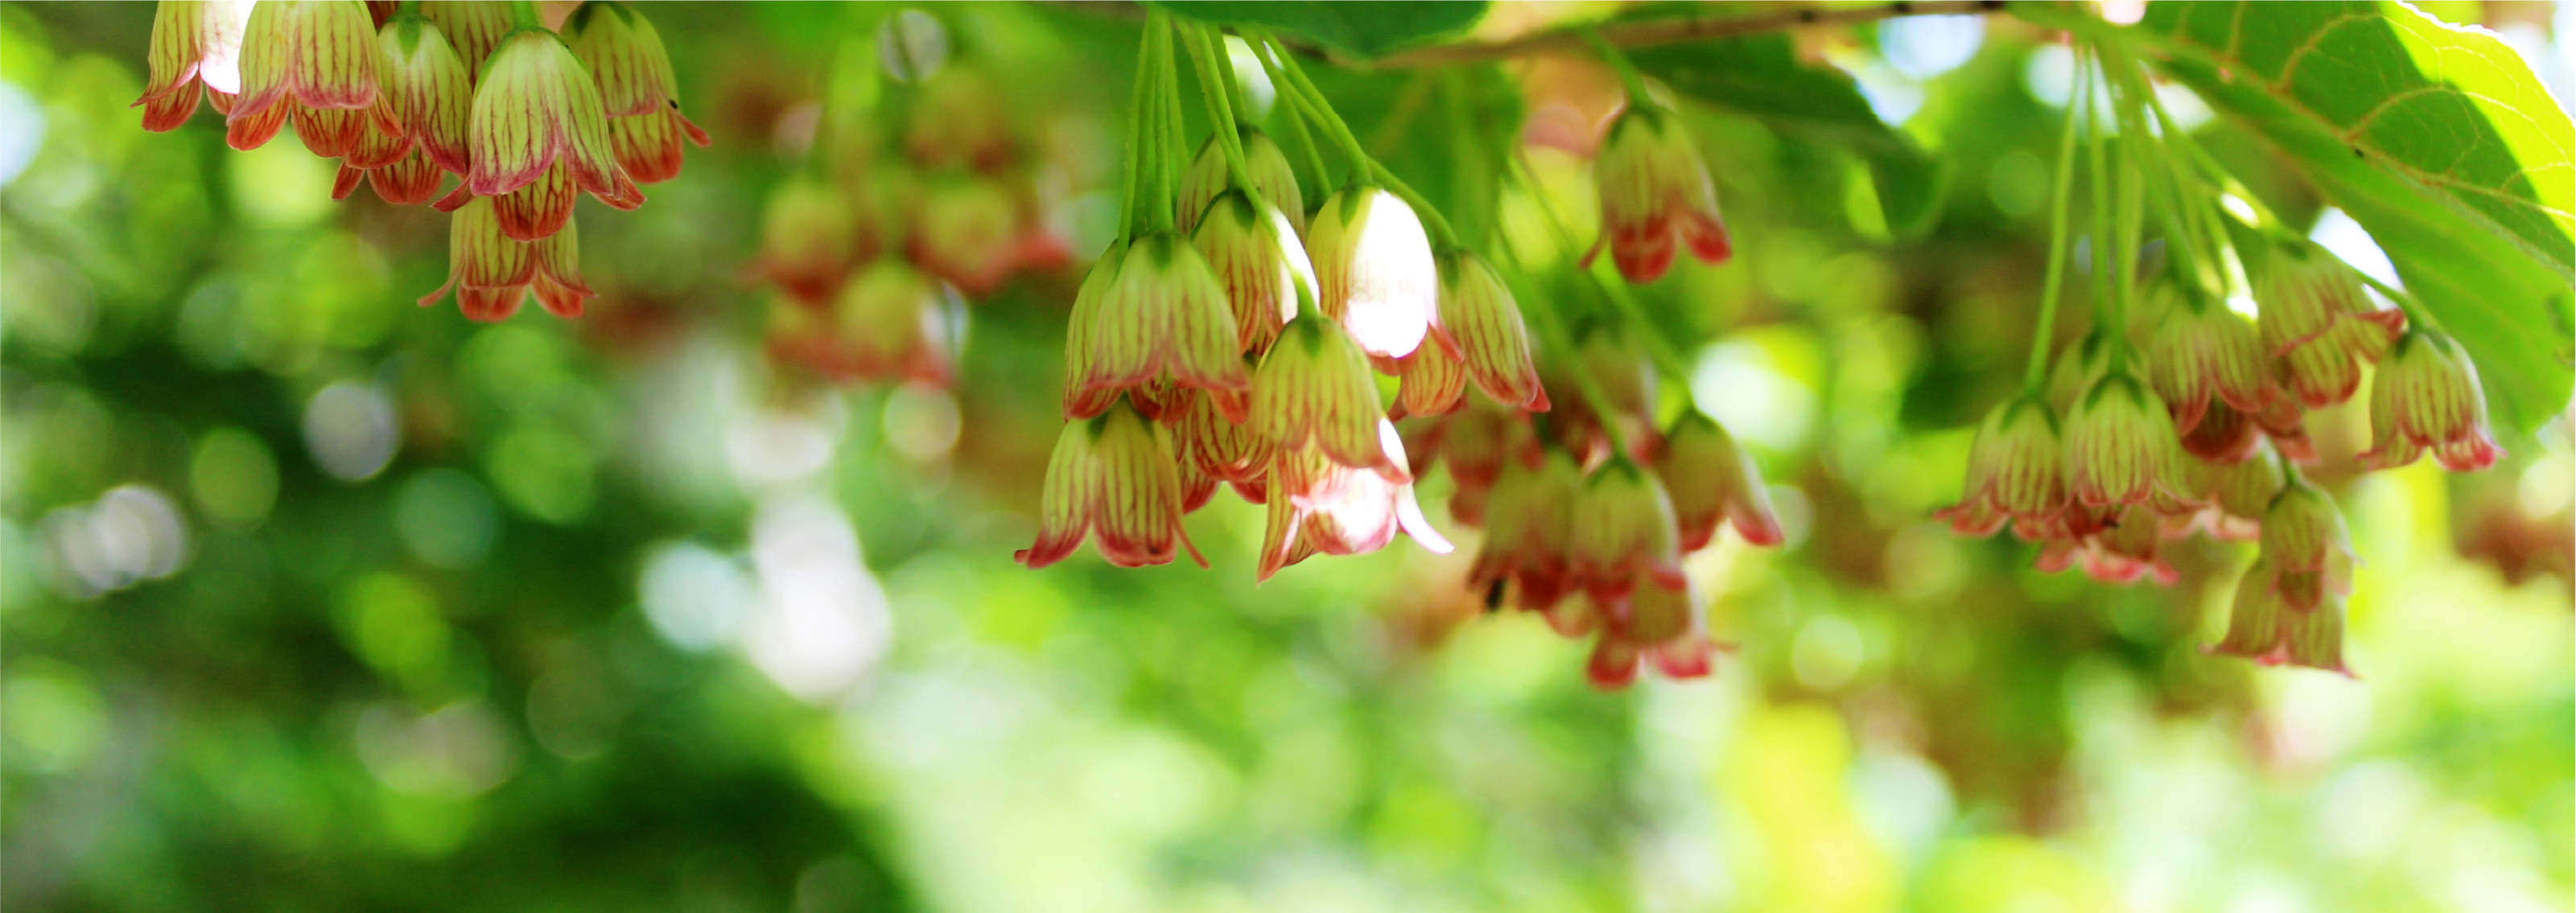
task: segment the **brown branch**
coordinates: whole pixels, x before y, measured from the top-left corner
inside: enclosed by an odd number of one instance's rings
[[[1772,32],[1807,26],[1847,25],[1915,15],[1980,14],[2003,10],[2004,0],[1929,0],[1900,2],[1861,7],[1804,7],[1776,13],[1659,18],[1590,26],[1614,46],[1629,48]],[[1453,64],[1515,58],[1536,53],[1582,50],[1586,44],[1582,28],[1560,28],[1495,43],[1438,45],[1369,60],[1334,59],[1335,64],[1360,68],[1379,68]]]

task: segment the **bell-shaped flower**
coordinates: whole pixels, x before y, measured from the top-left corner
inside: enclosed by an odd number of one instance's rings
[[[2318,459],[2316,451],[2304,428],[2304,411],[2295,395],[2276,388],[2269,407],[2248,416],[2281,456],[2301,465],[2314,464]]]
[[[669,180],[681,171],[683,138],[703,148],[710,144],[709,136],[680,112],[676,77],[663,44],[651,22],[630,5],[612,2],[587,2],[567,20],[565,31],[573,51],[592,72],[602,97],[613,156],[635,181],[648,184]]]
[[[402,205],[420,204],[433,197],[446,172],[463,174],[468,167],[465,126],[473,91],[462,62],[435,25],[416,15],[388,21],[377,34],[386,61],[377,106],[401,128],[398,134],[371,130],[342,159],[332,198],[345,198],[364,178],[386,202]]]
[[[1706,264],[1721,264],[1731,256],[1731,243],[1716,201],[1714,186],[1697,147],[1673,112],[1644,105],[1633,105],[1612,124],[1593,167],[1602,214],[1602,237],[1583,259],[1587,266],[1605,245],[1623,277],[1635,285],[1653,282],[1667,271],[1679,246]]]
[[[1581,389],[1578,373],[1589,376],[1613,414],[1599,415],[1588,396],[1559,396],[1550,413],[1549,429],[1557,442],[1576,452],[1586,462],[1610,455],[1611,438],[1604,425],[1615,423],[1640,458],[1651,453],[1657,428],[1650,422],[1659,380],[1651,361],[1633,339],[1607,323],[1592,323],[1579,328],[1573,358],[1554,358],[1540,367],[1547,387],[1562,391]]]
[[[1278,210],[1292,228],[1293,239],[1302,239],[1306,230],[1304,204],[1294,172],[1277,144],[1258,129],[1245,124],[1239,128],[1249,178],[1262,200]],[[1222,148],[1213,135],[1201,147],[1181,179],[1176,206],[1177,225],[1184,234],[1194,234],[1211,203],[1234,188]]]
[[[1117,567],[1136,567],[1169,564],[1184,547],[1201,566],[1206,566],[1182,526],[1185,492],[1167,431],[1127,408],[1115,408],[1089,419],[1069,422],[1061,433],[1046,470],[1041,503],[1040,531],[1032,547],[1015,552],[1015,559],[1031,568],[1041,568],[1068,557],[1089,534],[1104,558]]]
[[[1263,580],[1313,554],[1348,555],[1372,552],[1386,546],[1400,530],[1426,549],[1444,555],[1453,547],[1423,516],[1409,481],[1391,478],[1384,473],[1343,465],[1312,445],[1274,450],[1266,508],[1265,534],[1257,566],[1257,579]],[[1380,419],[1383,437],[1397,449],[1396,462],[1404,462],[1393,426]]]
[[[376,107],[384,60],[373,21],[363,5],[345,0],[274,0],[254,6],[245,25],[239,59],[240,94],[227,116],[227,143],[237,150],[250,150],[264,145],[290,117],[296,121],[299,136],[310,151],[325,158],[338,158],[356,147],[367,130],[402,133],[385,110]]]
[[[2165,536],[2163,520],[2153,508],[2143,505],[2113,505],[2101,507],[2073,507],[2059,526],[2060,535],[2044,540],[2036,568],[2050,574],[2080,565],[2085,574],[2102,583],[2127,584],[2150,577],[2160,585],[2170,585],[2179,579],[2179,573],[2159,553]]]
[[[221,114],[229,111],[240,90],[240,52],[253,0],[164,0],[157,6],[147,58],[149,75],[145,91],[131,106],[145,107],[143,128],[157,132],[175,129],[195,112],[202,93]]]
[[[1248,353],[1267,349],[1285,323],[1296,316],[1300,284],[1310,295],[1318,286],[1314,270],[1287,214],[1274,205],[1265,212],[1257,211],[1249,199],[1239,192],[1229,191],[1214,199],[1190,236],[1223,287],[1237,324],[1240,348]]]
[[[2179,438],[2179,443],[2186,452],[2204,461],[2223,464],[2232,464],[2246,459],[2254,453],[2263,438],[2262,428],[2255,418],[2222,401],[2207,402],[2196,423]]]
[[[751,270],[796,299],[818,304],[830,300],[855,262],[867,254],[858,206],[832,183],[800,174],[773,188],[764,208],[760,248]]]
[[[2269,392],[2267,361],[2255,323],[2221,304],[2188,298],[2173,304],[2150,336],[2144,352],[2148,382],[2173,412],[2175,427],[2186,435],[2194,431],[2214,399],[2243,412],[2265,409]]]
[[[1458,252],[1439,257],[1441,283],[1433,339],[1444,348],[1452,348],[1476,386],[1495,402],[1536,413],[1551,408],[1531,355],[1531,343],[1519,308],[1508,288],[1490,264],[1472,253]]]
[[[2281,459],[2257,436],[2251,457],[2224,465],[2200,460],[2186,461],[2186,473],[2193,491],[2206,506],[2185,514],[2170,514],[2165,517],[2165,537],[2171,539],[2186,538],[2195,527],[2205,531],[2214,538],[2229,541],[2253,541],[2259,537],[2262,517],[2287,480]]]
[[[461,309],[468,319],[487,322],[502,320],[514,314],[526,294],[533,291],[547,310],[566,319],[581,316],[584,300],[594,296],[578,272],[578,228],[568,223],[563,231],[535,242],[516,241],[501,231],[492,201],[476,198],[451,214],[450,247],[451,269],[447,283],[418,301],[424,307],[435,303],[454,289]]]
[[[854,378],[883,382],[903,380],[944,387],[952,380],[942,297],[933,282],[898,259],[881,259],[855,276],[840,293],[835,305],[836,330],[847,373]]]
[[[1721,521],[1727,522],[1749,543],[1765,546],[1779,545],[1784,537],[1757,467],[1752,459],[1716,421],[1695,410],[1685,413],[1665,435],[1654,465],[1673,507],[1682,551],[1694,552],[1710,544]]]
[[[1219,412],[1212,397],[1192,397],[1172,426],[1182,457],[1199,472],[1213,480],[1231,483],[1259,483],[1269,473],[1274,448],[1247,423],[1230,420]]]
[[[2147,504],[2159,497],[2188,500],[2180,461],[2190,458],[2180,450],[2173,421],[2161,399],[2126,371],[2107,374],[2080,398],[2069,417],[2064,434],[2069,490],[2076,502],[2089,508],[2120,504]]]
[[[2276,570],[2267,558],[2259,558],[2243,575],[2235,590],[2230,621],[2223,640],[2209,649],[2214,653],[2244,657],[2265,666],[2296,665],[2352,675],[2342,656],[2345,598],[2334,594],[2307,608],[2290,606],[2276,587]]]
[[[1934,515],[1949,522],[1956,533],[1977,536],[1989,535],[2010,521],[2019,537],[2032,541],[2050,536],[2069,506],[2065,456],[2056,415],[2046,402],[2020,395],[1991,409],[1975,433],[1968,460],[1967,477],[1959,503]]]
[[[1471,401],[1467,407],[1447,416],[1431,427],[1423,445],[1407,444],[1418,476],[1434,456],[1446,465],[1458,493],[1481,492],[1495,485],[1507,461],[1516,461],[1525,467],[1537,468],[1543,453],[1529,414],[1483,401]],[[1475,523],[1465,516],[1460,521]]]
[[[2321,408],[2348,400],[2359,387],[2361,363],[2377,360],[2405,325],[2401,311],[2374,309],[2356,272],[2330,254],[2299,247],[2281,247],[2271,252],[2257,286],[2258,328],[2262,344],[2272,355],[2274,380],[2310,408]]]
[[[2292,478],[2275,498],[2261,520],[2260,555],[2273,572],[2273,587],[2287,606],[2296,609],[2313,609],[2329,597],[2340,597],[2351,593],[2354,557],[2342,516],[2330,497],[2306,481]]]
[[[1066,408],[1069,417],[1096,415],[1120,394],[1158,384],[1192,388],[1215,399],[1215,406],[1228,418],[1242,420],[1251,376],[1239,357],[1238,334],[1223,289],[1198,251],[1171,233],[1161,233],[1136,240],[1125,249],[1110,284],[1097,290],[1087,277],[1068,330]],[[1093,279],[1105,268],[1105,263],[1094,268]]]
[[[483,67],[469,114],[467,135],[471,160],[465,187],[477,196],[499,196],[551,178],[568,189],[544,197],[546,206],[570,210],[570,187],[586,191],[613,207],[632,210],[644,197],[611,152],[600,91],[584,66],[560,38],[541,29],[526,29],[506,36]]]
[[[1320,288],[1319,305],[1325,315],[1341,322],[1364,352],[1379,358],[1396,359],[1409,354],[1424,341],[1437,308],[1439,276],[1428,238],[1417,214],[1397,196],[1373,185],[1354,185],[1326,198],[1307,231],[1307,248]]]
[[[1590,599],[1591,627],[1597,629],[1596,644],[1586,663],[1586,677],[1594,687],[1613,691],[1632,684],[1642,665],[1650,665],[1670,679],[1704,678],[1713,671],[1716,647],[1707,635],[1696,607],[1699,602],[1690,586],[1670,587],[1652,578],[1638,580],[1626,598],[1607,608]]]
[[[1621,599],[1642,575],[1668,587],[1682,587],[1680,539],[1673,504],[1657,477],[1623,456],[1613,458],[1591,472],[1573,506],[1570,524],[1571,545],[1568,583],[1606,601]]]
[[[2459,473],[2489,468],[2502,453],[2489,430],[2486,405],[2475,367],[2454,339],[2434,332],[2416,329],[2399,338],[2374,377],[2370,406],[2373,447],[2361,457],[2371,468],[2384,469],[2410,464],[2428,449],[2443,468]]]
[[[950,281],[968,296],[981,297],[997,289],[1018,265],[1018,243],[1023,234],[1021,208],[1000,181],[969,174],[933,181],[926,189],[919,208],[915,228],[907,238],[908,252],[927,272]]]
[[[410,148],[392,162],[378,167],[360,168],[344,163],[336,176],[331,195],[334,200],[346,199],[362,181],[371,186],[382,200],[392,205],[415,205],[427,202],[434,197],[447,172],[433,162],[418,148]]]
[[[1544,611],[1556,605],[1571,589],[1568,578],[1571,560],[1573,510],[1584,489],[1582,473],[1568,453],[1551,448],[1536,465],[1513,459],[1500,464],[1485,511],[1486,535],[1468,575],[1469,587],[1505,598],[1493,588],[1509,585],[1509,600],[1522,609]]]
[[[709,146],[712,138],[674,108],[660,112],[609,118],[607,124],[612,154],[633,180],[642,184],[660,183],[677,177],[683,163],[683,139],[701,148]]]
[[[915,161],[934,170],[959,167],[992,170],[1008,164],[1013,156],[1013,143],[1009,125],[1007,100],[982,70],[970,62],[951,62],[921,85],[917,103],[912,108],[905,146]]]
[[[1255,435],[1283,452],[1311,448],[1338,466],[1371,469],[1393,481],[1411,481],[1401,441],[1379,406],[1376,385],[1363,354],[1339,326],[1311,315],[1290,322],[1263,358],[1251,387],[1249,425]]]
[[[1450,414],[1464,405],[1467,382],[1467,369],[1450,350],[1441,345],[1426,343],[1398,362],[1399,391],[1390,415],[1397,418],[1416,416],[1440,416]]]
[[[484,64],[500,46],[503,39],[517,29],[508,3],[498,3],[487,0],[419,0],[419,12],[440,29],[463,62],[469,78],[479,82],[484,73]]]

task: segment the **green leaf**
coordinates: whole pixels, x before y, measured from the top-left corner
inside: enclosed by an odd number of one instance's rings
[[[2182,2],[2158,0],[2136,28],[2104,32],[2151,47],[2165,70],[2197,91],[2219,111],[2279,146],[2336,203],[2367,228],[2393,261],[2406,285],[2467,348],[2481,370],[2497,418],[2525,431],[2566,408],[2570,389],[2571,332],[2566,310],[2576,248],[2576,171],[2569,158],[2576,128],[2518,55],[2489,32],[2444,25],[2403,4]],[[2034,5],[2019,7],[2028,18],[2051,20],[2062,14]]]
[[[1807,67],[1798,61],[1791,38],[1783,33],[1634,49],[1629,56],[1638,69],[1688,97],[1763,120],[1775,129],[1841,145],[1861,156],[1875,179],[1878,198],[1890,232],[1905,237],[1929,228],[1938,212],[1944,172],[1909,136],[1881,121],[1849,76],[1835,69]]]
[[[1487,2],[1319,2],[1315,0],[1203,0],[1199,2],[1158,2],[1176,14],[1218,24],[1266,26],[1348,57],[1370,58],[1462,33],[1481,19],[1488,6]]]

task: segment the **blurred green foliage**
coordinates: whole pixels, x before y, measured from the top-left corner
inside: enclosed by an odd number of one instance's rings
[[[1739,645],[1713,679],[1603,695],[1582,686],[1582,649],[1459,588],[1466,563],[1402,546],[1250,580],[1259,510],[1224,500],[1189,521],[1215,566],[1116,571],[1084,556],[1039,573],[1009,563],[1034,529],[1035,475],[1056,429],[1062,324],[1078,271],[1028,276],[973,309],[957,389],[815,389],[763,356],[759,298],[739,281],[764,192],[798,165],[793,129],[835,52],[885,11],[825,4],[648,4],[714,144],[632,214],[582,204],[584,261],[603,298],[577,323],[530,311],[493,327],[407,302],[445,275],[445,220],[423,210],[327,200],[332,168],[287,141],[235,154],[209,114],[168,135],[135,128],[149,5],[0,4],[0,139],[29,153],[0,199],[0,903],[32,909],[1339,910],[2560,910],[2576,894],[2576,654],[2566,573],[2573,462],[2563,416],[2482,475],[2354,471],[2367,430],[2357,406],[2315,417],[2364,564],[2351,618],[2358,681],[2205,657],[2248,549],[2196,539],[2176,544],[2177,586],[2118,589],[2033,571],[2021,544],[1957,539],[1926,515],[1953,499],[1974,418],[2015,382],[2044,269],[2046,178],[2068,81],[2064,49],[2007,17],[1864,27],[1800,43],[1682,45],[1652,58],[1685,94],[1685,67],[1836,86],[1804,119],[1731,96],[1688,108],[1736,236],[1737,258],[1636,290],[1649,316],[1693,358],[1688,387],[1759,455],[1791,536],[1779,551],[1727,543],[1692,559],[1718,636]],[[1316,77],[1374,153],[1454,216],[1532,249],[1564,307],[1593,307],[1527,193],[1480,203],[1486,180],[1448,167],[1455,144],[1596,118],[1617,82],[1594,66],[1554,59],[1441,73],[1317,69]],[[1064,5],[933,5],[959,49],[992,69],[1038,153],[1059,231],[1077,243],[1103,235],[1137,24]],[[2326,200],[2260,136],[2217,118],[2203,140],[2289,219],[2317,220]],[[1907,235],[1885,159],[1896,148],[1938,165],[1920,233]],[[1593,231],[1580,155],[1532,146],[1544,193]]]

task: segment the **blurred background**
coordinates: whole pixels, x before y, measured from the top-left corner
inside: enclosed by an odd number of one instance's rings
[[[165,135],[137,127],[151,5],[4,3],[0,12],[0,903],[27,910],[1052,910],[2545,911],[2576,907],[2576,658],[2569,579],[2576,463],[2563,414],[2483,474],[2356,471],[2369,432],[2359,402],[2311,418],[2362,560],[2348,649],[2359,680],[2207,656],[2251,547],[2191,539],[2170,548],[2181,582],[2123,588],[2031,570],[2028,545],[1956,538],[1927,515],[1955,498],[1974,420],[2015,383],[2046,257],[2048,170],[2071,77],[2070,53],[2012,18],[1922,17],[1776,39],[1813,68],[1849,74],[1874,117],[1940,163],[1938,220],[1913,237],[1889,228],[1871,162],[1834,138],[1757,112],[1691,107],[1737,243],[1724,267],[1688,263],[1638,296],[1695,365],[1684,383],[1759,456],[1790,537],[1775,551],[1727,541],[1691,559],[1717,637],[1737,645],[1712,678],[1601,694],[1583,684],[1584,650],[1527,615],[1488,615],[1461,583],[1475,537],[1440,510],[1446,479],[1425,482],[1426,509],[1463,548],[1315,560],[1253,585],[1261,511],[1223,496],[1189,525],[1214,565],[1117,571],[1087,553],[1036,573],[1010,561],[1034,533],[1038,474],[1056,434],[1063,323],[1075,283],[1111,233],[1136,21],[1079,5],[931,4],[946,54],[989,73],[1022,153],[1013,178],[1071,258],[953,309],[963,339],[953,387],[830,384],[770,346],[771,294],[746,278],[768,192],[808,160],[837,54],[890,10],[826,4],[644,4],[675,58],[686,110],[716,138],[634,213],[580,204],[583,270],[602,297],[569,322],[532,308],[493,326],[410,304],[447,274],[445,216],[329,194],[335,166],[287,140],[233,153],[211,113]],[[1586,59],[1540,57],[1484,70],[1520,86],[1521,137],[1557,206],[1593,235],[1587,160],[1618,80]],[[1387,164],[1442,200],[1445,122],[1416,71],[1316,69],[1325,90]],[[2180,115],[2276,209],[2367,270],[2386,258],[2263,145],[2169,87]],[[2546,3],[2428,4],[2428,10],[2497,29],[2568,99],[2570,12]],[[1565,262],[1527,194],[1505,196],[1490,222],[1545,265]],[[1601,11],[1589,4],[1500,3],[1474,28],[1494,38]]]

